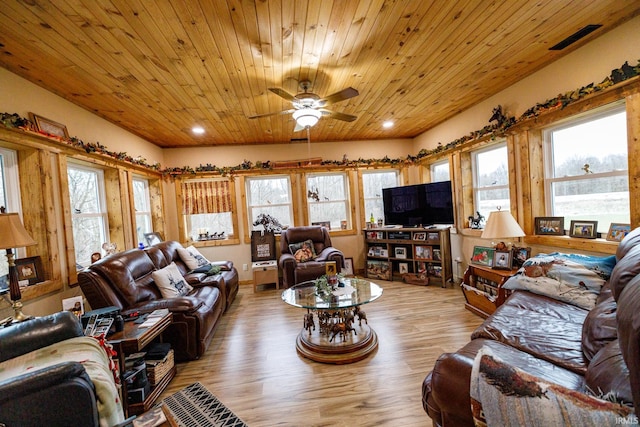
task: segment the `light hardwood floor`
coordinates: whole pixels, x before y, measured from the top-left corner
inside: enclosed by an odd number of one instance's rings
[[[423,379],[441,353],[456,350],[467,342],[472,332],[483,320],[464,309],[464,298],[458,285],[452,285],[448,288],[415,286],[397,282],[379,281],[385,292],[380,299],[362,307],[379,339],[379,349],[365,360],[345,365],[331,365],[314,362],[297,355],[295,344],[296,337],[301,329],[304,310],[290,306],[281,301],[281,291],[272,286],[254,294],[252,285],[242,285],[236,299],[221,321],[209,349],[200,360],[179,364],[177,375],[161,398],[197,381],[201,383],[250,426],[423,426],[432,424],[421,405],[421,387]]]

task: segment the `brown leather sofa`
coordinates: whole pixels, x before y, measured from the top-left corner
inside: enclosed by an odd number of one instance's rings
[[[476,355],[483,346],[508,364],[538,378],[580,393],[591,394],[593,390],[604,395],[612,391],[619,401],[635,405],[635,414],[640,414],[640,227],[631,232],[620,244],[617,250],[615,266],[608,281],[599,294],[595,307],[588,310],[526,291],[516,291],[489,317],[472,334],[470,342],[454,353],[445,353],[438,358],[433,369],[423,381],[422,392],[423,408],[432,419],[434,426],[473,426],[470,392],[471,370]]]
[[[176,361],[198,359],[205,351],[212,340],[216,326],[223,313],[233,301],[238,291],[238,278],[237,271],[231,261],[211,262],[221,267],[220,274],[191,273],[178,254],[178,249],[182,247],[177,241],[160,242],[143,250],[133,249],[111,255],[96,262],[79,273],[78,282],[92,309],[113,306],[118,307],[124,315],[134,312],[146,313],[158,309],[168,308],[173,315],[172,323],[163,335],[164,339],[171,343]],[[164,299],[152,278],[153,271],[166,267],[174,261],[180,272],[194,289],[186,296]]]
[[[328,230],[324,227],[320,226],[302,226],[298,227],[291,227],[281,233],[281,255],[279,261],[279,265],[283,275],[283,284],[286,289],[296,284],[315,279],[325,274],[325,265],[327,261],[335,261],[337,266],[337,272],[339,273],[344,265],[344,256],[342,252],[332,246]],[[312,240],[316,256],[313,260],[304,262],[297,262],[290,249],[290,245],[306,241],[307,240]]]

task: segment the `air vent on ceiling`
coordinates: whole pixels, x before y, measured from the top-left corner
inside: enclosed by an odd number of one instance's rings
[[[602,26],[601,24],[591,24],[584,27],[576,32],[555,45],[548,50],[561,50],[565,48],[591,33]]]

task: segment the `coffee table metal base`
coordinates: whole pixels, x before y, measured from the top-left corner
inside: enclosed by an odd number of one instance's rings
[[[320,334],[317,330],[310,333],[307,329],[302,329],[296,340],[296,347],[299,354],[304,357],[317,362],[333,364],[347,364],[359,361],[367,357],[378,348],[378,337],[374,330],[364,323],[362,326],[354,325],[354,328],[357,334],[348,334],[344,340],[339,336],[336,336],[333,341],[330,341],[330,337],[325,334]]]

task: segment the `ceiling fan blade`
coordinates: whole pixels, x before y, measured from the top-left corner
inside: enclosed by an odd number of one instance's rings
[[[346,100],[359,95],[359,92],[355,89],[351,87],[347,88],[333,94],[327,96],[319,100],[318,103],[321,106],[325,106],[329,105]]]
[[[290,110],[279,111],[281,112],[268,113],[250,116],[247,118],[252,119],[259,118],[277,115],[283,115],[292,113],[296,110],[294,109],[288,109]]]
[[[332,118],[348,122],[351,122],[357,119],[357,116],[347,114],[338,112],[334,112],[329,110],[323,109],[319,110],[323,113],[323,116],[328,116]]]
[[[268,88],[268,90],[269,90],[275,94],[289,101],[293,101],[294,97],[294,95],[292,95],[283,89],[281,88]]]

